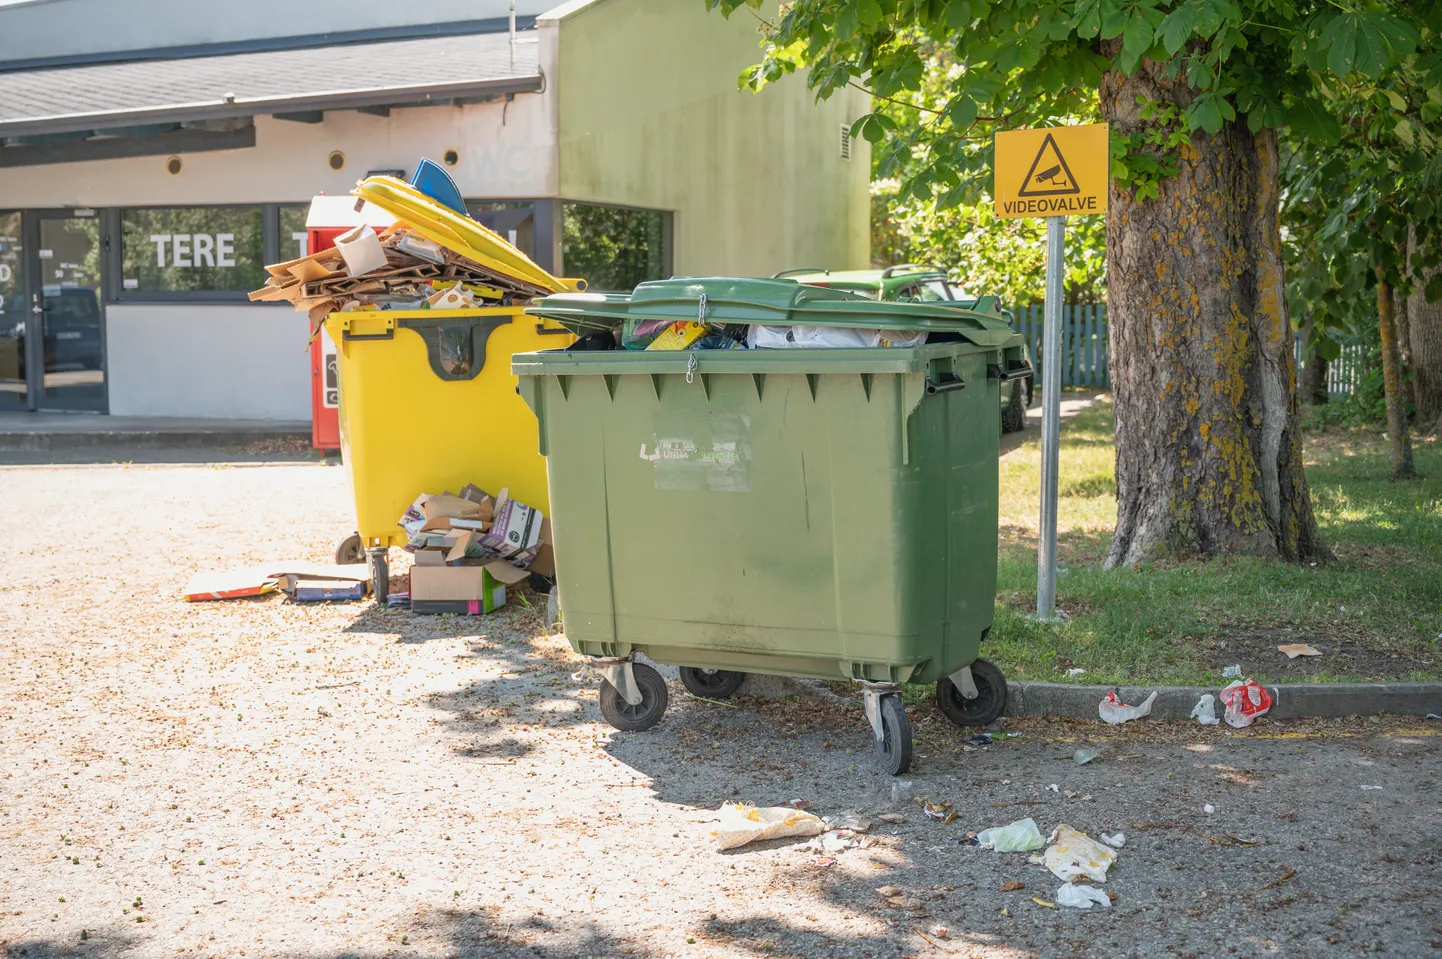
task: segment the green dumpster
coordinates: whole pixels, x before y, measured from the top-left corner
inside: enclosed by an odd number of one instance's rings
[[[925,304],[885,303],[782,279],[674,279],[643,284],[630,295],[561,294],[538,301],[526,312],[559,321],[583,338],[569,349],[513,355],[520,392],[537,416],[550,487],[552,536],[567,637],[602,672],[601,712],[617,729],[644,729],[659,721],[667,702],[665,681],[631,654],[680,667],[688,690],[713,698],[731,695],[748,672],[860,681],[882,768],[895,775],[909,767],[912,736],[897,684],[937,683],[938,703],[950,719],[968,725],[993,720],[1005,702],[1005,680],[977,651],[992,623],[996,574],[999,382],[1027,375],[1021,340],[1000,315]],[[877,330],[887,336],[926,331],[923,345],[849,348],[630,350],[610,348],[621,325],[654,320],[701,321],[713,329]]]

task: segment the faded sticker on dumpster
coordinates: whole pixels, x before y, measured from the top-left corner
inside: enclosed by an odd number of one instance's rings
[[[721,492],[743,492],[751,489],[750,468],[751,454],[749,417],[743,414],[667,411],[656,413],[654,441],[640,444],[640,458],[652,463],[655,489]]]

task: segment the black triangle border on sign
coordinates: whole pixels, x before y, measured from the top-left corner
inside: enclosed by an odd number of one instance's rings
[[[1080,194],[1082,191],[1063,154],[1051,133],[1048,133],[1030,167],[1020,190],[1017,194],[1018,198],[1069,195]],[[1029,191],[1026,186],[1031,183],[1031,179],[1034,174],[1048,143],[1051,144],[1068,178],[1072,184],[1072,188],[1044,191]]]

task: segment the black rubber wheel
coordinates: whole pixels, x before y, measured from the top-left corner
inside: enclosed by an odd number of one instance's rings
[[[949,720],[958,726],[981,726],[995,721],[1001,714],[1007,700],[1007,684],[1000,670],[987,660],[979,659],[971,664],[972,674],[979,696],[973,700],[966,700],[948,676],[937,681],[936,690],[937,705]]]
[[[1025,387],[1026,405],[1027,409],[1033,408],[1034,402],[1034,377],[1027,377],[1025,381]]]
[[[649,729],[660,721],[668,705],[668,691],[664,680],[656,670],[644,664],[634,663],[632,667],[635,679],[642,695],[642,703],[635,705],[629,704],[609,681],[602,680],[599,692],[599,704],[603,716],[608,723],[618,730],[633,732]]]
[[[689,667],[680,667],[680,678],[686,689],[694,695],[714,699],[726,699],[733,695],[745,680],[746,674],[742,672],[723,670],[712,670]]]
[[[883,731],[883,737],[876,745],[878,760],[883,772],[893,777],[909,771],[913,753],[913,739],[911,727],[905,711],[905,707],[899,696],[888,695],[881,698],[880,708]]]
[[[335,550],[334,558],[337,565],[351,565],[366,562],[366,551],[362,540],[358,533],[353,533],[342,541]]]
[[[530,573],[528,579],[528,584],[532,590],[541,595],[545,595],[550,593],[554,586],[554,581],[547,577],[537,573]]]
[[[389,584],[388,550],[383,548],[368,551],[368,555],[372,577],[372,588],[376,601],[381,604],[385,604],[388,598]]]
[[[1024,383],[1020,380],[1012,380],[1009,401],[1001,416],[1002,429],[1003,433],[1013,433],[1022,431],[1025,427],[1026,406],[1024,404],[1025,394]]]

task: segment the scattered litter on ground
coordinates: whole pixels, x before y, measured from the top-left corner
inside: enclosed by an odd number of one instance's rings
[[[810,800],[794,799],[787,802],[786,805],[790,806],[791,808],[800,810],[809,809],[811,806]]]
[[[1111,901],[1106,893],[1092,886],[1068,883],[1059,888],[1055,899],[1059,905],[1083,909],[1090,909],[1094,904],[1107,908],[1111,908]]]
[[[953,808],[952,802],[936,803],[925,800],[918,797],[916,801],[920,804],[928,817],[944,824],[949,824],[959,819],[959,813]]]
[[[1006,892],[1022,890],[1026,887],[1022,882],[1014,880],[1008,880],[1000,884],[1000,891]]]
[[[949,928],[942,925],[936,925],[930,928],[931,935],[940,939],[945,939],[949,937]]]
[[[1100,754],[1098,750],[1088,747],[1084,747],[1076,751],[1073,755],[1073,759],[1076,764],[1081,765],[1089,763],[1098,758]]]
[[[1243,728],[1251,725],[1256,718],[1266,714],[1273,704],[1273,697],[1266,689],[1251,679],[1235,681],[1221,691],[1220,698],[1225,705],[1225,716],[1227,723],[1235,728]]]
[[[1221,675],[1225,678],[1236,679],[1242,677],[1242,668],[1238,663],[1224,668]]]
[[[1053,793],[1059,792],[1059,788],[1058,784],[1053,783],[1046,788]]]
[[[868,832],[871,827],[871,822],[854,811],[849,810],[834,817],[823,817],[830,829],[837,829],[860,833]]]
[[[1052,832],[1043,860],[1048,869],[1061,880],[1067,883],[1082,877],[1103,883],[1106,879],[1107,870],[1116,857],[1115,852],[1065,824],[1061,824]]]
[[[1025,852],[1040,849],[1046,845],[1046,841],[1033,818],[1025,818],[1001,827],[995,827],[983,830],[977,836],[978,845],[1000,852]]]
[[[1382,790],[1384,787],[1376,785],[1362,785],[1360,788],[1363,790]]]
[[[1425,719],[1430,720],[1442,720],[1442,716],[1434,713],[1428,713],[1425,715]]]
[[[1215,807],[1211,804],[1205,804],[1203,807],[1204,814],[1208,815],[1212,815],[1215,811]]]
[[[1158,693],[1154,690],[1144,702],[1136,706],[1130,706],[1121,701],[1115,692],[1108,692],[1099,705],[1099,716],[1105,723],[1116,725],[1149,715]]]
[[[987,733],[983,733],[963,740],[964,743],[972,745],[983,746],[992,744],[993,739],[991,734]]]
[[[1291,644],[1281,645],[1277,647],[1279,651],[1287,655],[1288,659],[1294,659],[1300,656],[1320,656],[1324,653],[1305,643],[1295,643]]]
[[[884,813],[877,816],[880,821],[888,823],[897,824],[905,822],[905,816],[897,813]]]
[[[1220,721],[1215,712],[1215,697],[1210,694],[1203,694],[1189,715],[1203,725],[1218,725]]]
[[[910,780],[897,780],[890,784],[890,802],[894,808],[908,804],[914,799],[914,782]]]
[[[1073,668],[1067,670],[1065,674],[1067,678],[1075,678],[1082,675],[1087,671],[1083,668]]]
[[[1101,842],[1108,846],[1119,849],[1124,847],[1126,840],[1123,833],[1119,832],[1113,835],[1109,835],[1104,833],[1100,834],[1100,838]]]
[[[1051,902],[1035,897],[1031,897],[1031,901],[1041,906],[1052,909],[1057,909],[1058,907],[1056,903]]]
[[[859,846],[860,842],[854,839],[841,836],[837,830],[829,830],[803,844],[799,848],[805,850],[833,854]]]
[[[716,839],[718,851],[740,847],[754,841],[780,838],[817,836],[825,830],[820,818],[811,813],[787,807],[758,808],[742,804],[724,803],[720,810],[720,826],[710,833]]]

